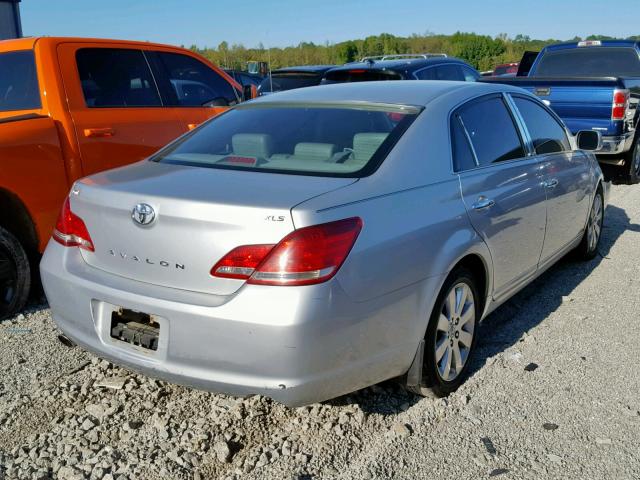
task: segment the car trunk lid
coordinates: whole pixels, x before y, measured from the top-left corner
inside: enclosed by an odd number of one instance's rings
[[[331,178],[216,169],[171,165],[145,161],[129,167],[101,173],[78,182],[71,197],[71,208],[85,223],[95,246],[95,252],[82,250],[83,259],[90,265],[107,272],[139,281],[169,287],[221,295],[231,295],[244,283],[240,280],[212,277],[209,272],[218,260],[235,247],[250,244],[275,244],[295,228],[290,210],[298,204],[313,197],[350,184],[358,180],[351,178]],[[155,218],[147,226],[133,220],[132,211],[139,203],[153,207]]]

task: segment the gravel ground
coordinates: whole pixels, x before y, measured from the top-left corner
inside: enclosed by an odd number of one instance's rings
[[[640,355],[639,277],[640,187],[614,187],[605,219],[601,256],[588,263],[561,262],[492,315],[484,323],[471,377],[458,392],[446,399],[421,398],[407,393],[392,381],[325,403],[291,410],[262,397],[239,399],[187,389],[138,375],[60,343],[46,304],[34,305],[14,319],[0,323],[0,479],[152,479],[161,478],[194,479],[241,478],[256,479],[485,478],[640,479],[640,376],[635,365]]]

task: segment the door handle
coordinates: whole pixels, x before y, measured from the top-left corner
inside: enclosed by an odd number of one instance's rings
[[[91,138],[106,137],[110,137],[114,136],[115,132],[112,128],[108,127],[104,128],[88,128],[84,129],[84,136]]]
[[[495,201],[491,199],[489,199],[483,196],[482,196],[478,198],[478,199],[472,206],[473,209],[479,211],[491,208],[495,205]]]
[[[557,179],[554,178],[549,180],[543,181],[543,186],[546,188],[551,189],[555,188],[558,184],[559,183]]]

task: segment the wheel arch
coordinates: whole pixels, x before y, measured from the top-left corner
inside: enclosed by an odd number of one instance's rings
[[[3,188],[0,188],[0,226],[10,232],[18,239],[29,256],[36,254],[38,251],[38,237],[34,222],[25,205],[19,197],[13,193]]]

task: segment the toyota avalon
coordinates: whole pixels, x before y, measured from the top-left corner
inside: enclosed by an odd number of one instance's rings
[[[534,96],[511,86],[457,82],[393,81],[311,87],[267,96],[238,106],[195,129],[143,162],[88,177],[72,186],[41,264],[42,281],[57,325],[71,341],[115,363],[168,381],[235,395],[263,394],[291,406],[321,401],[399,376],[413,392],[428,388],[443,396],[454,391],[466,377],[478,332],[478,322],[571,250],[586,259],[595,255],[600,237],[607,191],[593,153],[601,141],[599,133],[586,130],[573,139],[557,116]]]

